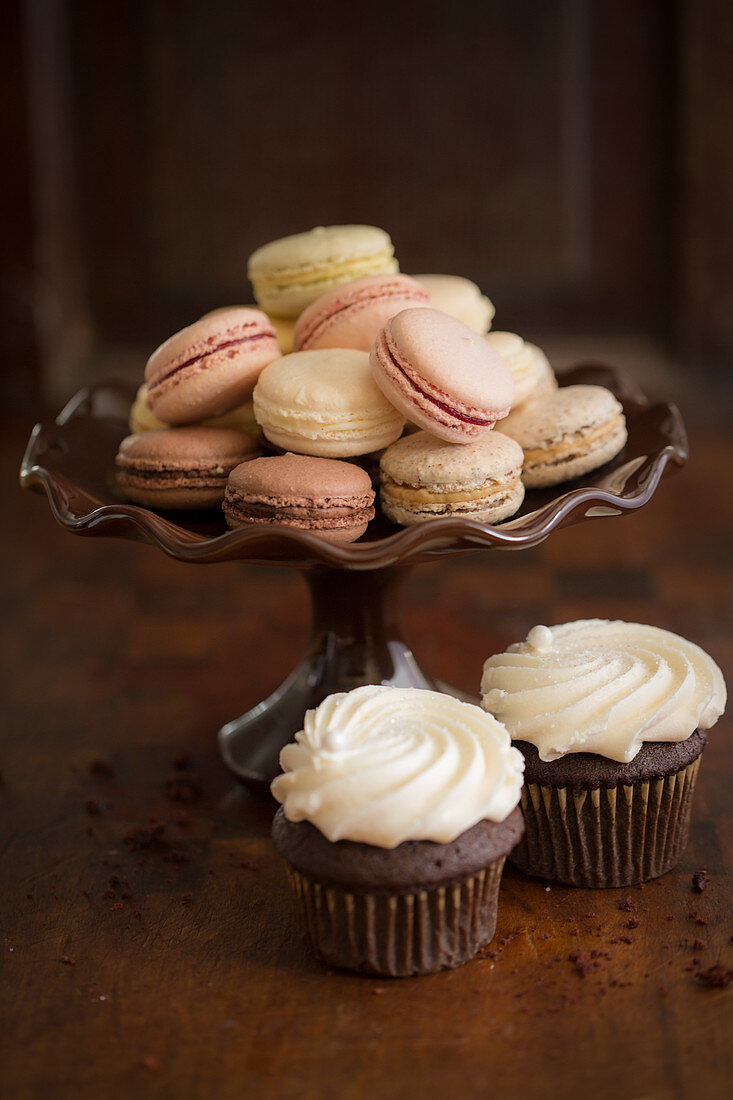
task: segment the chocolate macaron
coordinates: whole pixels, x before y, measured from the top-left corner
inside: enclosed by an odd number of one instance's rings
[[[374,515],[374,493],[369,476],[363,469],[351,463],[316,457],[288,453],[280,456],[269,456],[246,462],[232,471],[227,485],[223,506],[227,523],[231,528],[255,524],[280,525],[317,534],[328,541],[342,543],[352,542],[363,534]]]
[[[154,508],[173,509],[191,509],[215,507],[221,503],[229,474],[235,467],[257,454],[257,442],[246,433],[232,429],[195,426],[146,431],[128,436],[122,440],[116,459],[116,481],[123,494],[131,501]]]

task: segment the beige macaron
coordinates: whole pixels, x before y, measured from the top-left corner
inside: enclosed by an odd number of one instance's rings
[[[514,333],[502,331],[489,332],[485,337],[490,346],[502,356],[511,372],[515,388],[515,394],[512,410],[517,409],[535,396],[556,384],[554,375],[547,359],[538,347],[527,342],[520,336]]]
[[[488,523],[496,523],[514,514],[524,500],[524,487],[521,479],[522,451],[518,444],[494,429],[478,440],[467,444],[449,443],[420,431],[400,439],[385,451],[380,460],[380,497],[383,512],[396,523],[409,527],[439,517],[458,516]]]
[[[428,293],[433,307],[456,318],[481,335],[485,334],[490,328],[495,312],[494,306],[488,297],[484,296],[477,284],[462,276],[434,274],[421,274],[414,277]]]
[[[552,486],[590,472],[612,459],[623,449],[627,439],[626,424],[622,406],[608,389],[593,385],[573,385],[548,392],[514,412],[500,422],[500,431],[520,443],[524,453],[523,480],[527,488]]]
[[[357,350],[331,348],[292,353],[273,363],[259,377],[253,397],[255,415],[263,433],[269,441],[287,451],[321,457],[340,458],[366,454],[383,449],[398,438],[404,426],[404,418],[385,397],[373,378],[367,352]]]

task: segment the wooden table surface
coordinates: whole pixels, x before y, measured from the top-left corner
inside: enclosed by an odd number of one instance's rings
[[[713,967],[732,967],[731,874],[733,755],[730,719],[722,719],[709,738],[696,795],[690,844],[678,869],[647,886],[596,892],[549,886],[508,870],[502,883],[497,936],[484,956],[457,970],[412,980],[378,980],[328,970],[310,956],[294,919],[284,871],[268,840],[273,808],[237,786],[220,761],[213,731],[275,688],[301,654],[309,618],[304,585],[294,571],[233,565],[181,566],[151,548],[108,539],[78,539],[55,527],[44,499],[17,490],[17,471],[29,423],[5,427],[2,438],[2,785],[0,789],[1,973],[0,1093],[5,1097],[367,1097],[610,1098],[706,1098],[730,1095],[733,991],[701,980]],[[417,568],[402,591],[406,633],[426,671],[476,693],[483,659],[535,625],[591,616],[626,618],[672,628],[706,647],[729,675],[733,665],[731,566],[733,503],[723,480],[731,458],[723,427],[692,432],[692,460],[641,513],[564,530],[533,552],[494,552]],[[710,873],[704,893],[692,890],[693,871]]]

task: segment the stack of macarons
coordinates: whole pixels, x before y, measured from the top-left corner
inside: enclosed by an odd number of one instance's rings
[[[527,487],[554,484],[593,469],[617,453],[625,443],[623,413],[610,392],[594,386],[560,389],[544,353],[512,332],[490,331],[495,307],[473,282],[455,275],[401,275],[390,237],[376,226],[323,226],[268,243],[249,256],[248,271],[257,305],[216,309],[174,335],[152,353],[130,414],[131,436],[123,442],[117,462],[119,490],[136,502],[161,507],[219,506],[224,500],[225,483],[203,495],[197,480],[202,469],[226,469],[233,451],[218,452],[223,430],[239,433],[239,452],[253,468],[257,489],[238,471],[224,513],[229,526],[280,522],[344,541],[362,534],[374,508],[364,505],[359,467],[379,483],[382,512],[396,524],[411,525],[446,516],[466,516],[485,523],[498,523],[516,513]],[[353,521],[333,523],[322,503],[333,492],[338,509],[351,508]],[[166,491],[130,474],[131,462],[167,481]],[[182,453],[191,446],[188,482],[182,484]]]

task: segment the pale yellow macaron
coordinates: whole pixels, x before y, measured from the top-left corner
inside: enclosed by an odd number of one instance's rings
[[[294,319],[310,304],[332,287],[367,275],[399,271],[391,239],[385,231],[373,226],[359,225],[323,226],[277,240],[258,248],[248,259],[248,276],[253,285],[255,298],[262,309],[273,317]]]
[[[585,474],[608,462],[623,449],[627,438],[627,430],[622,406],[608,388],[592,385],[573,385],[548,392],[517,410],[500,422],[500,431],[518,442],[524,453],[522,480],[527,488],[551,486]]]
[[[367,454],[385,447],[400,436],[405,418],[387,400],[373,378],[367,351],[330,348],[293,353],[283,357],[260,374],[253,397],[255,415],[263,433],[274,445],[295,453],[335,458]]]
[[[547,358],[536,346],[524,341],[522,337],[514,333],[502,331],[492,331],[485,336],[490,346],[500,354],[507,364],[514,380],[515,394],[512,411],[524,405],[527,401],[547,390],[555,387],[557,383]]]
[[[428,293],[433,307],[456,318],[481,335],[485,334],[490,329],[495,310],[492,302],[481,291],[477,284],[466,278],[454,275],[422,274],[414,277]]]
[[[488,523],[496,523],[514,514],[523,502],[524,488],[521,478],[523,452],[518,443],[494,429],[478,440],[467,444],[448,443],[420,431],[404,437],[386,449],[380,460],[380,495],[382,511],[395,522],[407,527],[445,516],[458,516]]]
[[[147,384],[143,383],[138,390],[129,414],[129,427],[132,434],[150,430],[160,430],[171,427],[157,418],[148,405],[147,398],[148,389]],[[205,419],[202,424],[208,427],[216,427],[233,428],[257,436],[259,429],[254,415],[253,402],[250,400],[221,416]]]

